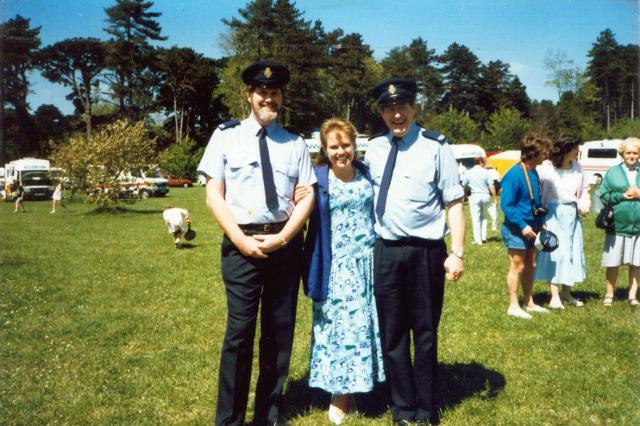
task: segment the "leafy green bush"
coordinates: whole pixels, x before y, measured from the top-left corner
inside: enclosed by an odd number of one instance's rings
[[[159,154],[158,161],[161,169],[173,176],[180,177],[184,177],[196,180],[197,166],[203,154],[203,148],[197,146],[195,141],[189,138],[185,138],[180,142],[171,145]]]
[[[622,120],[616,123],[616,125],[611,128],[606,137],[613,138],[623,138],[631,136],[636,137],[640,137],[640,119],[628,119]]]
[[[434,116],[427,120],[426,127],[441,132],[452,142],[458,144],[464,143],[477,144],[480,138],[480,132],[476,123],[469,117],[468,113],[465,113],[452,109],[441,114]]]
[[[502,108],[497,111],[492,113],[487,124],[487,131],[483,136],[483,146],[487,149],[500,151],[514,149],[518,149],[523,138],[527,134],[531,128],[531,123],[526,119],[522,117],[519,111],[513,108]]]
[[[122,184],[122,175],[133,171],[148,170],[156,161],[155,147],[156,143],[155,138],[149,138],[142,121],[133,124],[125,120],[120,120],[106,126],[89,138],[82,136],[71,137],[68,143],[57,148],[53,155],[53,163],[65,171],[68,181],[67,187],[74,192],[79,191],[83,193],[88,201],[103,206],[111,205],[122,201],[135,202],[138,197],[132,197],[131,191]]]

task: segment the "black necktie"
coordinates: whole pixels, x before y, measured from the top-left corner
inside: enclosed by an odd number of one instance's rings
[[[376,208],[376,213],[379,219],[384,215],[387,197],[390,184],[397,155],[399,142],[403,139],[394,136],[391,143],[391,147],[384,170],[377,201]]]
[[[277,194],[274,181],[273,172],[268,150],[266,138],[267,132],[265,128],[261,128],[258,133],[259,139],[259,146],[262,172],[266,203],[269,210],[277,210],[278,206]]]

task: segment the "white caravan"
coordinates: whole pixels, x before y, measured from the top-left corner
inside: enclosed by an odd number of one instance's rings
[[[618,148],[622,140],[620,139],[611,139],[609,140],[602,140],[586,142],[580,146],[578,160],[583,169],[589,183],[599,185],[603,178],[609,168],[618,164],[623,161],[621,157],[618,153]]]

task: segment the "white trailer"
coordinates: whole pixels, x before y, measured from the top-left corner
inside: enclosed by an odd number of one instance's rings
[[[586,142],[580,146],[578,160],[589,183],[593,185],[599,185],[607,171],[611,167],[621,163],[623,159],[618,153],[618,148],[622,140],[620,139],[612,139],[608,140],[601,140]]]

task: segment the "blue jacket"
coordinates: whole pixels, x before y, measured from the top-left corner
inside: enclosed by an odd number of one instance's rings
[[[528,174],[531,184],[534,197],[534,201],[531,200],[523,170],[521,168],[520,163],[516,163],[507,171],[502,180],[501,208],[504,214],[504,224],[505,224],[520,231],[529,225],[537,232],[546,221],[542,218],[534,218],[532,211],[533,203],[537,206],[541,206],[540,190],[540,181],[539,176],[536,170],[529,170]]]
[[[317,180],[315,188],[315,206],[309,221],[309,226],[303,248],[304,267],[302,276],[305,294],[315,301],[323,301],[327,299],[332,257],[331,252],[331,229],[329,200],[328,165],[324,165],[314,169]],[[367,179],[370,179],[368,171],[362,162],[354,160],[353,165],[363,173]],[[372,209],[371,214],[374,217]]]

